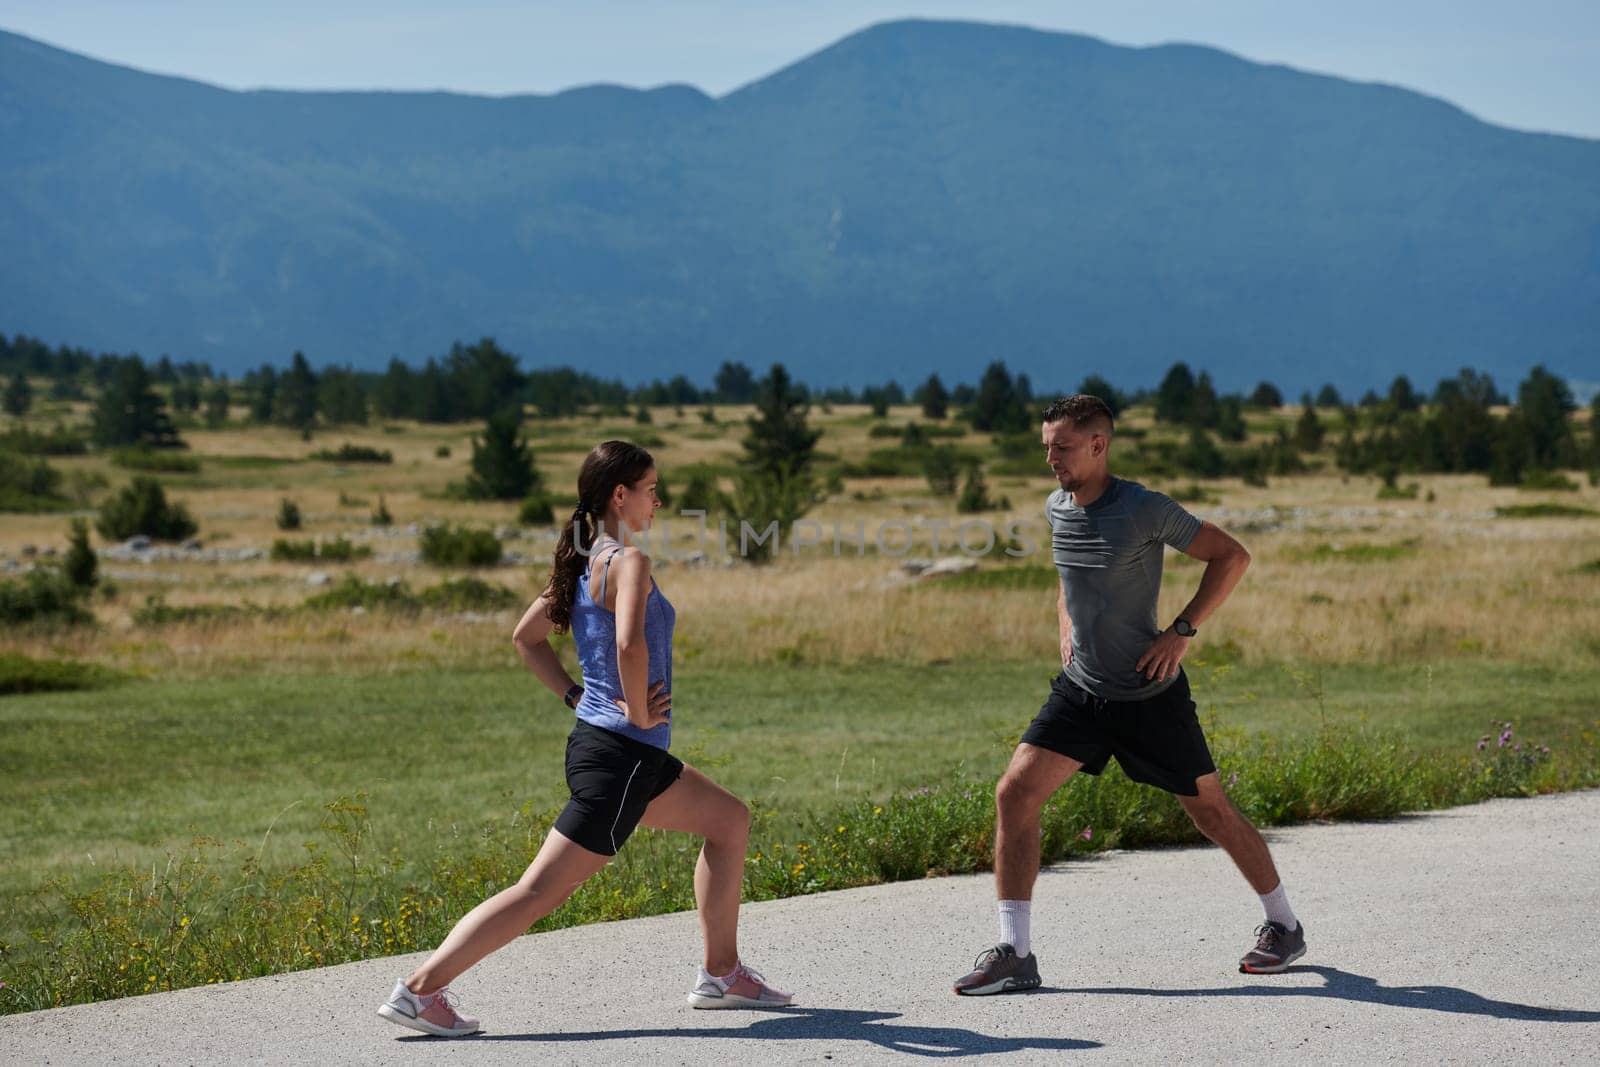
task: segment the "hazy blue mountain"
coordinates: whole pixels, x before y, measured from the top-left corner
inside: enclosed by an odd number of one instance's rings
[[[703,382],[722,359],[783,360],[811,383],[975,379],[983,361],[1001,357],[1043,389],[1070,386],[1092,371],[1124,384],[1151,384],[1175,358],[1208,367],[1224,387],[1270,377],[1294,391],[1330,379],[1347,389],[1382,384],[1401,370],[1423,385],[1470,363],[1509,385],[1534,362],[1590,379],[1600,365],[1600,142],[1500,129],[1417,93],[1260,65],[1203,47],[1122,48],[1080,36],[965,23],[912,21],[875,26],[720,99],[689,88],[583,88],[551,96],[488,98],[439,93],[234,92],[110,66],[0,32],[0,328],[95,347],[205,360],[232,370],[304,349],[313,359],[369,366],[441,353],[453,339],[492,334],[531,365],[566,362],[633,379],[683,372]]]

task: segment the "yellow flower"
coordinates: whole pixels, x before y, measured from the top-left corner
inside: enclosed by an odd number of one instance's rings
[[[884,813],[884,809],[880,806],[874,808],[873,815],[880,815]]]

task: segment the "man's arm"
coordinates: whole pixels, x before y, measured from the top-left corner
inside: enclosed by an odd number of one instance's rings
[[[1206,520],[1184,553],[1207,564],[1197,592],[1179,615],[1197,628],[1223,603],[1242,577],[1250,562],[1250,554],[1237,540],[1211,522]],[[1162,681],[1176,675],[1181,661],[1189,646],[1190,639],[1180,636],[1169,625],[1140,659],[1135,668],[1151,680]]]
[[[1057,607],[1061,661],[1064,667],[1070,664],[1072,659],[1072,624],[1067,610],[1064,585],[1058,582],[1058,590]]]

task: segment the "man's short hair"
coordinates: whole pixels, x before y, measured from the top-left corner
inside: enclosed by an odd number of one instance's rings
[[[1108,404],[1102,399],[1094,395],[1081,394],[1056,399],[1042,413],[1042,422],[1049,424],[1065,420],[1070,421],[1074,430],[1089,431],[1100,429],[1109,437],[1114,429],[1114,417]]]

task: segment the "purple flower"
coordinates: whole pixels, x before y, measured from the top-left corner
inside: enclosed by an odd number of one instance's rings
[[[1086,827],[1079,836],[1083,840],[1087,842],[1092,840],[1092,827]]]
[[[1512,736],[1512,730],[1508,729],[1503,733],[1501,734],[1498,740],[1498,747],[1504,748],[1510,741]]]
[[[1550,754],[1550,748],[1547,746],[1542,746],[1542,753],[1546,755]]]
[[[1504,722],[1503,725],[1504,730],[1508,732],[1512,730],[1513,724],[1510,722]]]
[[[1483,739],[1478,742],[1477,747],[1478,751],[1483,751],[1486,747],[1487,739]]]

